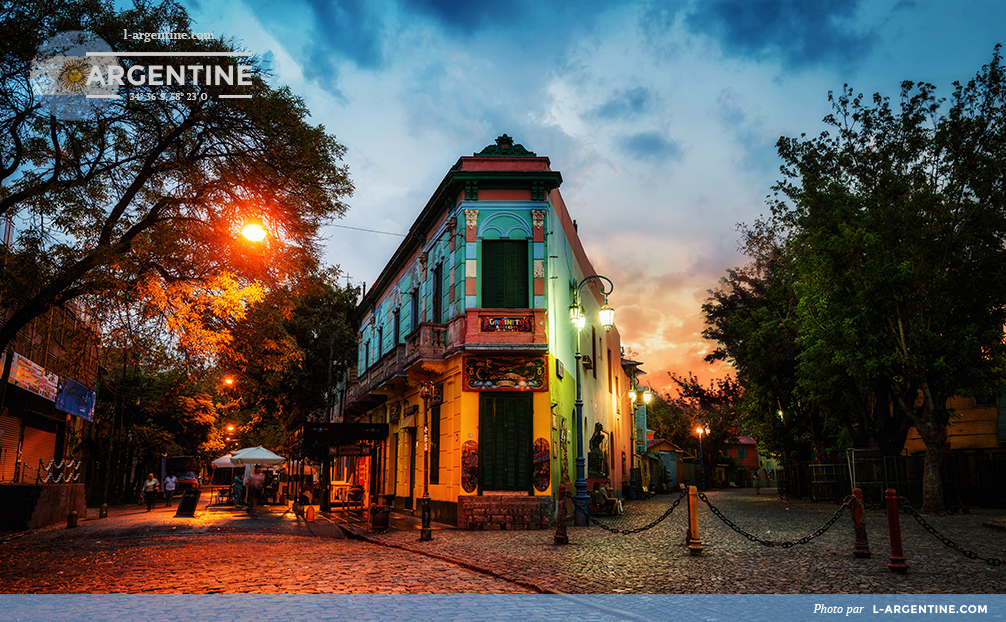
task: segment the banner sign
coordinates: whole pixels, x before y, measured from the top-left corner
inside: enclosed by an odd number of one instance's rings
[[[55,407],[58,409],[89,421],[93,420],[96,398],[96,392],[90,389],[85,385],[72,378],[65,378],[61,383],[55,401]]]
[[[510,316],[495,317],[493,316],[482,316],[480,328],[481,332],[534,332],[534,326],[533,316],[514,317]]]
[[[59,377],[55,374],[48,372],[41,366],[14,352],[10,373],[9,382],[14,385],[40,396],[51,401],[55,401],[58,391]]]

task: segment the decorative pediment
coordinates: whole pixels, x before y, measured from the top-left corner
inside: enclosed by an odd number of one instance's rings
[[[494,145],[489,145],[479,152],[474,154],[476,156],[492,156],[515,157],[536,157],[536,153],[528,151],[522,144],[515,144],[512,138],[505,134],[498,137]]]

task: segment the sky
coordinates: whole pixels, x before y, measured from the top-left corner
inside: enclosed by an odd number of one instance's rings
[[[949,96],[954,81],[966,82],[991,60],[994,46],[1006,39],[1006,3],[995,0],[672,0],[647,2],[526,0],[487,2],[467,0],[182,0],[194,21],[193,30],[228,37],[269,62],[275,86],[287,86],[306,101],[314,123],[324,125],[348,150],[345,159],[356,188],[344,218],[325,230],[325,262],[339,266],[353,284],[373,283],[401,241],[404,234],[457,158],[477,152],[504,132],[531,151],[547,157],[564,178],[560,190],[596,271],[613,281],[612,304],[623,343],[649,374],[643,380],[659,391],[672,387],[668,373],[697,375],[703,382],[730,372],[702,361],[713,345],[702,338],[701,306],[729,268],[747,263],[738,250],[739,223],[751,223],[767,211],[766,198],[780,175],[775,145],[780,136],[818,135],[830,110],[827,94],[849,84],[857,93],[898,97],[903,80],[931,82],[941,96]]]

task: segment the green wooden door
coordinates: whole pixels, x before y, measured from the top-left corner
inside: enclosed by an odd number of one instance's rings
[[[480,485],[482,490],[507,490],[522,491],[531,489],[532,401],[532,395],[524,392],[483,392],[480,396],[479,427],[479,449]]]

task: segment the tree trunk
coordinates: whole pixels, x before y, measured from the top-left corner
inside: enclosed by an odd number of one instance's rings
[[[947,431],[946,426],[930,420],[926,425],[917,426],[920,436],[925,444],[925,461],[922,486],[923,502],[922,511],[927,512],[940,512],[943,508],[943,502],[942,485],[940,473],[943,451],[947,438]]]
[[[935,513],[943,510],[942,484],[940,474],[943,451],[948,437],[947,426],[949,415],[946,406],[947,399],[933,395],[928,382],[922,381],[921,388],[923,399],[921,421],[915,425],[925,445],[925,461],[922,490],[923,494],[923,511]]]

